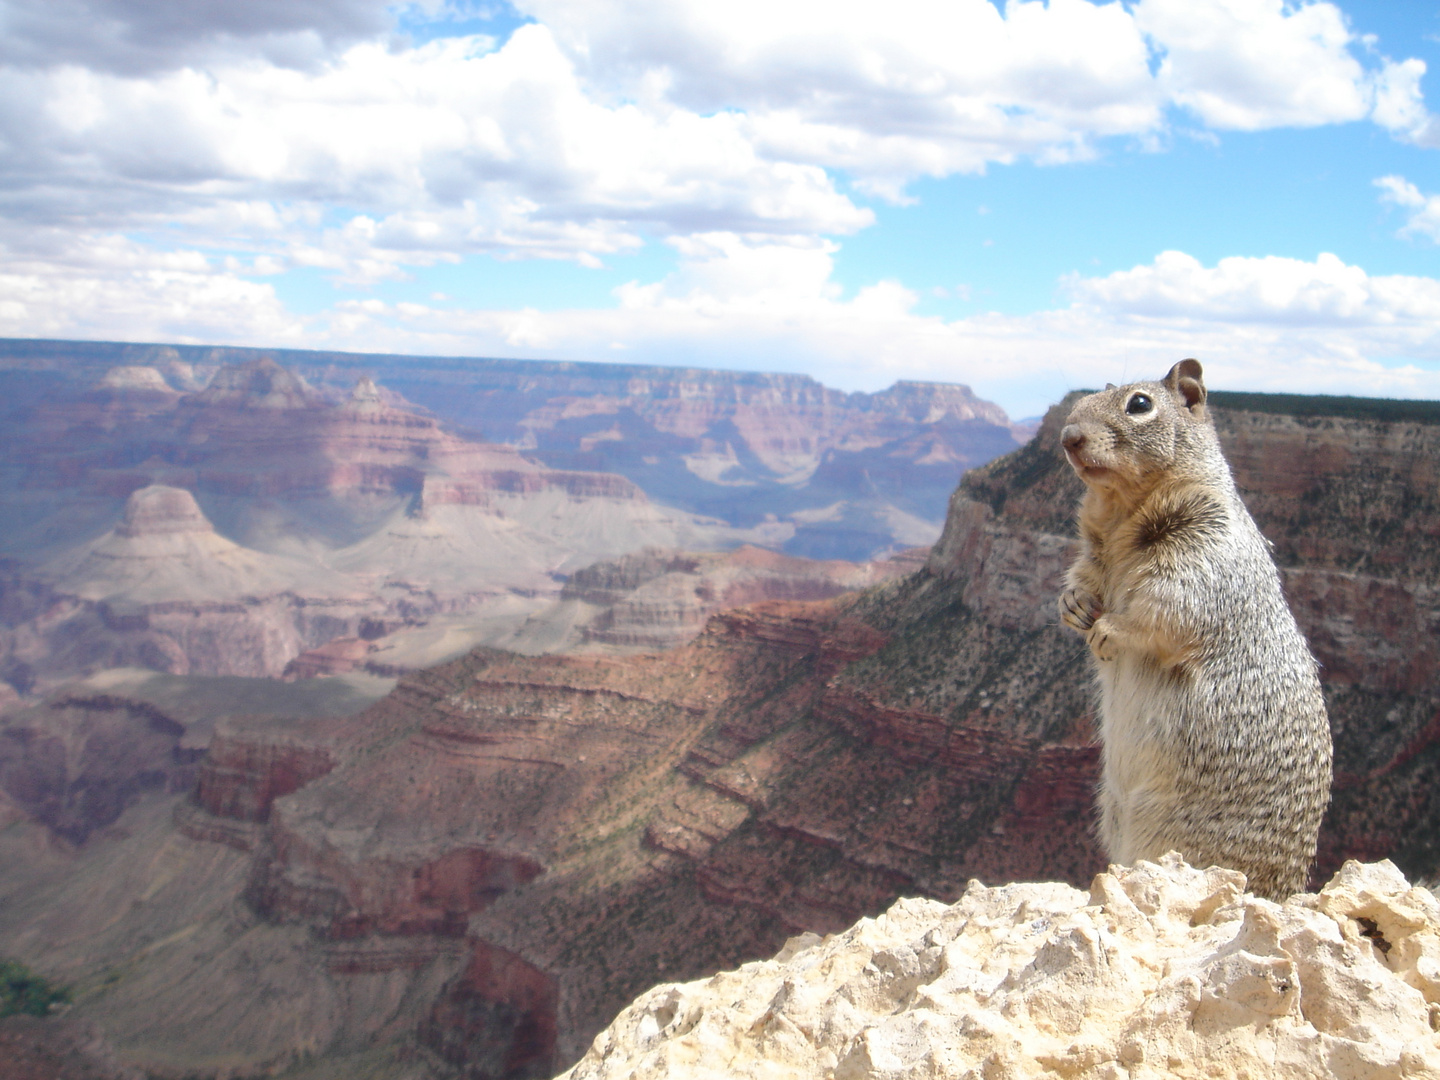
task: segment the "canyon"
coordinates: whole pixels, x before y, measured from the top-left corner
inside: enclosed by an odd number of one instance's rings
[[[782,598],[706,608],[734,582],[785,570],[776,553],[741,549],[728,555],[629,554],[572,574],[553,604],[596,609],[573,619],[564,654],[527,655],[485,646],[423,670],[365,671],[369,650],[323,659],[346,673],[271,685],[280,696],[334,683],[353,696],[286,712],[285,698],[211,722],[176,715],[155,689],[91,686],[0,716],[1,950],[77,987],[72,1019],[101,1031],[115,1062],[159,1076],[541,1077],[574,1063],[627,1002],[657,983],[685,982],[776,953],[792,935],[836,933],[910,895],[957,902],[971,882],[1054,881],[1085,888],[1104,867],[1089,820],[1097,760],[1082,643],[1056,625],[1053,602],[1074,547],[1070,519],[1080,490],[1057,448],[1062,402],[1025,447],[966,474],[950,500],[942,534],[925,556],[901,555],[888,569],[837,568],[829,586],[820,576]],[[1440,754],[1440,581],[1440,406],[1214,394],[1216,421],[1245,498],[1274,547],[1295,612],[1320,661],[1336,742],[1336,788],[1322,836],[1317,885],[1349,859],[1391,858],[1412,878],[1435,874]],[[188,505],[167,494],[168,519],[195,524]],[[677,613],[660,635],[642,614],[658,607]],[[121,731],[135,759],[111,752]]]
[[[462,438],[505,446],[552,469],[623,476],[657,504],[720,520],[743,530],[769,526],[767,545],[796,556],[863,561],[902,547],[931,543],[938,537],[948,497],[960,473],[1013,449],[1033,434],[1033,423],[1013,423],[1000,408],[957,384],[902,382],[876,393],[836,391],[806,376],[634,365],[108,343],[0,339],[0,415],[12,422],[34,404],[84,394],[100,384],[132,394],[197,393],[220,369],[270,360],[299,378],[324,400],[342,402],[360,380],[370,380],[393,399],[403,398]]]
[[[598,615],[592,606],[556,605],[569,574],[592,563],[646,550],[693,553],[755,545],[791,558],[782,577],[806,576],[804,556],[829,554],[822,562],[869,562],[936,539],[948,494],[962,470],[1013,448],[1027,432],[961,385],[901,384],[879,395],[843,395],[800,377],[617,366],[293,353],[184,349],[91,343],[0,341],[0,694],[34,695],[108,667],[139,666],[176,674],[300,677],[367,663],[393,672],[437,663],[484,642],[532,652],[580,635],[579,627],[541,622]],[[692,637],[714,603],[668,606]],[[777,581],[778,595],[833,595],[788,588],[752,560],[750,577]]]

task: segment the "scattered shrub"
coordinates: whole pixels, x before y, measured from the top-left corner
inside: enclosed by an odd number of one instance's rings
[[[70,1002],[70,994],[67,989],[55,986],[19,962],[0,959],[0,1018],[21,1014],[45,1017],[53,1004]]]

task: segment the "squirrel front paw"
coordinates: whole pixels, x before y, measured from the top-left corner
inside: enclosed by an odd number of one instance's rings
[[[1098,598],[1083,589],[1071,588],[1061,593],[1058,604],[1061,621],[1066,625],[1083,634],[1090,630],[1096,620],[1102,613],[1102,608]]]
[[[1101,618],[1096,620],[1086,635],[1087,644],[1098,661],[1107,662],[1115,660],[1119,655],[1118,643],[1108,619]]]

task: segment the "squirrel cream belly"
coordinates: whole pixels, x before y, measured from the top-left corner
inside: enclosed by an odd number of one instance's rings
[[[1246,873],[1256,894],[1280,898],[1304,886],[1329,792],[1332,742],[1314,661],[1285,601],[1269,549],[1238,494],[1206,410],[1200,364],[1192,360],[1177,364],[1163,381],[1111,388],[1078,401],[1061,436],[1067,458],[1087,487],[1079,514],[1082,551],[1070,571],[1059,604],[1062,622],[1086,636],[1096,675],[1103,760],[1099,807],[1101,836],[1113,861],[1128,863],[1177,850],[1195,865],[1220,864]]]
[[[1112,861],[1128,865],[1149,856],[1155,845],[1145,824],[1163,818],[1158,811],[1178,788],[1175,760],[1169,748],[1176,743],[1175,731],[1179,723],[1166,682],[1169,677],[1143,658],[1122,655],[1098,672],[1103,760],[1101,818],[1102,837]]]

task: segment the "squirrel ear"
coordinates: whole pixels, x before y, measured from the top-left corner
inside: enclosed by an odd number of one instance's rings
[[[1203,405],[1207,396],[1202,376],[1202,367],[1196,359],[1185,359],[1174,365],[1164,380],[1164,384],[1182,399],[1187,409],[1193,409],[1198,405]]]
[[[1112,390],[1116,388],[1116,384],[1107,382],[1104,389],[1107,391]]]

